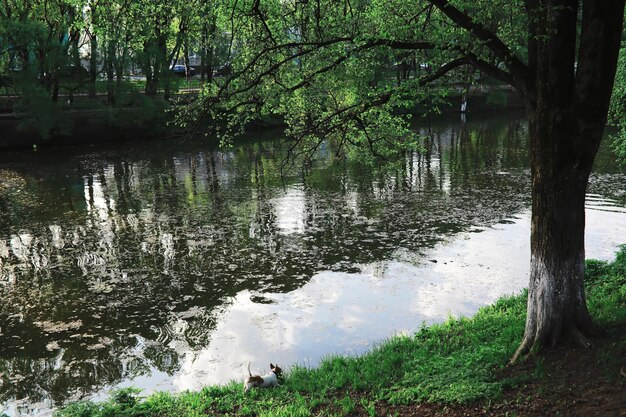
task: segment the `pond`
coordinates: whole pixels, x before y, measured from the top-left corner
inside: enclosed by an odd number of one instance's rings
[[[422,150],[408,152],[400,162],[379,168],[337,160],[331,145],[324,144],[313,167],[279,175],[284,152],[279,132],[264,132],[223,150],[204,138],[0,154],[0,411],[11,415],[46,415],[65,402],[82,398],[103,399],[114,389],[135,385],[146,394],[160,389],[175,392],[242,378],[247,361],[259,372],[275,361],[287,369],[294,364],[315,366],[324,355],[361,353],[394,334],[413,332],[425,324],[444,321],[449,315],[470,315],[504,294],[517,293],[527,285],[529,253],[529,177],[526,124],[521,114],[498,113],[488,116],[473,115],[463,124],[457,115],[419,120],[415,127],[426,139]],[[587,257],[611,259],[626,235],[626,175],[613,164],[613,157],[606,147],[600,151],[587,198]]]

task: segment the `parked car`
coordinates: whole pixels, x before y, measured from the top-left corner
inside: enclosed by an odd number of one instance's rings
[[[186,70],[185,65],[184,65],[176,64],[178,65],[174,65],[171,67],[171,71],[176,75],[181,77],[185,77],[188,73],[189,77],[190,77],[194,75],[196,70],[192,67],[188,67],[186,72]]]
[[[230,63],[228,62],[223,65],[217,67],[213,69],[213,75],[217,77],[222,76],[226,76],[230,75],[232,71],[232,67]]]

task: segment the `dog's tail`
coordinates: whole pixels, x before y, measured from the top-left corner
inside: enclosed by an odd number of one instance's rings
[[[250,369],[250,361],[248,361],[247,366],[248,373],[251,378],[252,375]]]

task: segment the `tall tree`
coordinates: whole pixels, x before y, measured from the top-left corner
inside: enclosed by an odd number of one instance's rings
[[[284,117],[294,138],[293,152],[312,152],[324,138],[333,138],[347,150],[358,144],[381,158],[389,147],[406,145],[406,130],[389,129],[391,122],[403,122],[393,110],[423,100],[449,83],[462,67],[473,67],[486,75],[512,86],[524,100],[529,121],[532,179],[532,213],[530,275],[527,322],[523,340],[512,361],[533,349],[557,344],[568,337],[586,346],[595,330],[587,310],[583,279],[584,265],[585,191],[606,122],[623,25],[625,0],[526,0],[522,1],[452,0],[305,2],[247,0],[232,4],[231,14],[246,31],[232,33],[237,50],[236,71],[214,95],[204,98],[203,109],[217,118],[226,118],[232,127],[260,114],[277,113]],[[381,75],[381,69],[401,51],[409,52],[433,69],[397,85]]]
[[[624,0],[604,1],[584,0],[580,6],[575,2],[556,1],[545,5],[529,1],[527,7],[531,16],[536,16],[537,22],[530,25],[528,73],[515,76],[526,84],[521,90],[528,108],[531,148],[532,188],[531,271],[527,318],[524,339],[514,358],[529,351],[535,345],[557,344],[563,334],[572,335],[580,344],[589,344],[585,336],[595,332],[587,309],[583,282],[584,264],[585,194],[588,180],[606,122],[623,26]]]
[[[96,98],[96,83],[98,74],[99,50],[97,30],[100,23],[98,19],[99,15],[98,0],[89,0],[87,9],[88,13],[88,18],[85,23],[86,27],[86,33],[89,39],[89,69],[88,92],[88,96],[91,100]]]

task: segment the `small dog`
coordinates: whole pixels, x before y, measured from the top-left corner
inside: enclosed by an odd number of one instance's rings
[[[278,365],[274,365],[270,362],[270,371],[262,376],[255,375],[255,376],[252,375],[250,369],[250,362],[248,362],[248,372],[249,376],[246,377],[243,385],[245,394],[250,388],[256,387],[263,388],[274,387],[278,386],[278,379],[282,374],[282,369]]]

